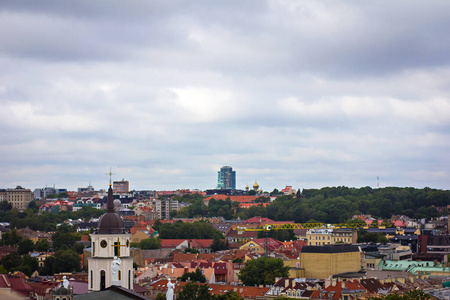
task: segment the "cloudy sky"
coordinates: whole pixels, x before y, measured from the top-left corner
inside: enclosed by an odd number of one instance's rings
[[[105,174],[112,168],[113,180],[129,179],[131,189],[207,189],[216,187],[218,169],[224,165],[231,165],[236,172],[238,189],[257,182],[267,192],[290,184],[295,188],[318,188],[326,186],[376,187],[378,175],[382,186],[405,186],[450,189],[450,1],[323,1],[313,0],[137,1],[34,1],[0,0],[0,188],[10,188],[19,185],[32,189],[46,186],[74,189],[92,184],[96,189],[107,188],[109,177]]]

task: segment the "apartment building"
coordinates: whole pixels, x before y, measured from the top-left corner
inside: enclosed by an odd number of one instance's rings
[[[169,219],[170,215],[170,212],[174,210],[177,211],[179,210],[179,204],[177,200],[173,200],[172,198],[166,198],[168,199],[156,200],[155,201],[155,208],[159,215],[160,220],[161,219]]]
[[[14,189],[7,189],[6,192],[6,200],[10,203],[11,203],[13,208],[17,208],[22,211],[23,210],[27,209],[30,202],[31,202],[33,195],[30,189],[26,189],[21,187],[22,186],[18,186]]]

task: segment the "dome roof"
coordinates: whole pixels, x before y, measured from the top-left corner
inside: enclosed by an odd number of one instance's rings
[[[115,213],[114,206],[112,189],[110,184],[108,192],[107,212],[100,218],[97,231],[98,234],[119,234],[124,233],[124,229],[123,222],[119,215]]]
[[[259,187],[258,183],[256,181],[255,184],[254,183],[253,187]]]

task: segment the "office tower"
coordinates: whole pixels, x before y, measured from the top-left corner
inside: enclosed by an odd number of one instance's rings
[[[236,172],[232,170],[232,166],[223,166],[218,173],[218,181],[217,188],[220,189],[235,189],[236,187]]]

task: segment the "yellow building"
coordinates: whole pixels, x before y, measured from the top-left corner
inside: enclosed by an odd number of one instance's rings
[[[361,270],[361,255],[359,249],[356,245],[344,245],[314,246],[304,246],[300,254],[300,268],[304,273],[302,277],[311,278],[317,278],[322,279],[339,273],[350,272],[356,272]]]
[[[331,245],[338,244],[349,244],[356,243],[357,239],[357,234],[356,230],[352,229],[311,229],[307,231],[306,236],[308,243],[308,245],[313,246]]]
[[[257,254],[264,254],[265,252],[264,247],[261,245],[252,240],[250,240],[238,248],[241,250],[245,250],[250,251]]]
[[[150,238],[150,236],[146,233],[142,231],[139,231],[135,233],[131,236],[131,242],[134,243],[140,243],[142,240]]]
[[[10,203],[11,203],[13,208],[17,208],[22,211],[28,208],[28,206],[32,199],[32,193],[30,189],[26,189],[21,187],[22,186],[18,186],[14,189],[7,189],[6,192],[6,200]]]

